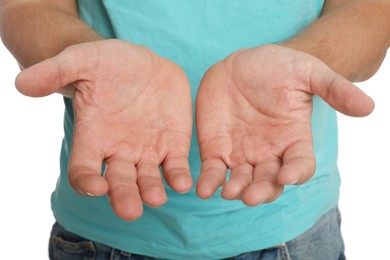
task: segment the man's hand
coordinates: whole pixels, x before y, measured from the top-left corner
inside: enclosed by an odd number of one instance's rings
[[[205,74],[198,93],[196,105],[196,117],[198,136],[202,161],[202,170],[197,185],[197,193],[201,198],[210,198],[218,188],[223,185],[222,197],[226,199],[241,199],[246,205],[255,205],[275,200],[282,193],[284,185],[305,183],[315,172],[315,160],[312,142],[311,124],[312,102],[312,94],[318,95],[338,111],[353,116],[366,116],[374,109],[374,102],[350,82],[334,72],[318,59],[310,55],[277,45],[268,45],[261,47],[238,51],[214,66]],[[227,168],[232,169],[230,178],[225,184]]]
[[[73,98],[75,122],[71,156],[69,164],[69,182],[74,189],[83,195],[98,196],[107,194],[116,214],[126,220],[134,220],[141,216],[143,209],[142,202],[154,207],[164,204],[167,199],[159,167],[162,166],[165,179],[172,189],[181,193],[187,192],[193,186],[189,169],[188,158],[191,136],[192,110],[189,85],[185,74],[176,64],[158,56],[147,48],[116,40],[105,40],[71,46],[56,56],[31,67],[24,71],[17,77],[16,86],[21,93],[30,96],[43,96],[62,91],[62,87],[72,83],[75,87]],[[101,175],[103,160],[107,167],[103,177]]]

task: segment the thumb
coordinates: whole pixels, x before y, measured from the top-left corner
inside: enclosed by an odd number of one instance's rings
[[[79,78],[78,68],[72,60],[72,56],[67,52],[65,51],[52,58],[50,58],[34,65],[20,72],[15,81],[15,85],[18,91],[27,96],[36,97],[43,97],[55,93],[65,86],[78,80],[81,80]]]
[[[312,93],[319,96],[332,107],[343,114],[350,116],[361,117],[369,115],[374,110],[375,104],[373,100],[360,89],[349,81],[332,70],[324,64],[314,71],[311,76],[311,87]]]

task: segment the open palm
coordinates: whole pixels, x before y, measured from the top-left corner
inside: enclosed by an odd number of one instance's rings
[[[73,101],[75,116],[74,120],[75,124],[69,168],[69,181],[73,188],[82,194],[97,196],[107,194],[116,214],[125,220],[134,220],[142,214],[142,201],[151,206],[161,206],[167,199],[159,167],[162,166],[166,181],[176,192],[187,192],[192,186],[187,156],[190,148],[192,116],[190,91],[187,79],[183,71],[175,64],[154,54],[149,49],[118,40],[107,40],[71,46],[55,57],[40,63],[22,72],[17,79],[17,87],[23,93],[30,96],[42,96],[50,94],[71,83],[75,86]],[[107,166],[103,177],[101,174],[103,160]]]
[[[256,48],[240,50],[213,66],[204,76],[198,93],[196,107],[196,120],[202,163],[202,170],[197,185],[197,194],[203,198],[209,198],[222,185],[222,197],[226,199],[240,199],[248,205],[254,205],[275,200],[282,193],[284,185],[305,183],[315,172],[315,158],[313,149],[311,127],[312,95],[316,94],[320,96],[334,108],[346,114],[354,116],[363,116],[369,114],[373,108],[372,100],[351,83],[328,68],[324,63],[312,56],[277,45],[269,45]],[[227,169],[231,170],[230,179],[226,182]]]

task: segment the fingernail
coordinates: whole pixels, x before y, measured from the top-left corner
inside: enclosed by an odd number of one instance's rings
[[[299,178],[296,178],[296,179],[288,184],[293,185],[294,185],[298,183],[299,182]]]
[[[89,192],[85,192],[79,189],[76,189],[76,192],[83,196],[85,196],[94,197],[95,195]]]

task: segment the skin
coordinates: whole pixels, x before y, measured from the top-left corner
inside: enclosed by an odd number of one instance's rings
[[[315,172],[315,160],[312,139],[311,123],[312,99],[313,94],[318,95],[339,111],[352,116],[366,116],[374,109],[373,101],[350,82],[333,71],[320,60],[310,55],[277,45],[266,45],[259,48],[240,50],[214,66],[207,72],[199,89],[197,98],[196,121],[202,160],[202,170],[197,185],[197,193],[201,198],[210,198],[218,187],[223,185],[222,197],[226,199],[241,199],[246,204],[252,206],[275,200],[282,192],[285,184],[304,184]],[[225,183],[227,168],[231,169],[231,178]]]
[[[147,48],[118,40],[105,40],[79,19],[75,1],[55,0],[16,1],[2,0],[0,4],[0,25],[2,40],[25,70],[17,77],[16,86],[22,94],[38,97],[58,92],[73,97],[75,114],[75,130],[69,168],[69,180],[72,187],[82,195],[98,196],[107,194],[115,213],[124,220],[134,220],[142,215],[142,202],[152,206],[161,206],[167,200],[158,166],[162,166],[165,180],[175,191],[183,193],[192,187],[187,158],[190,144],[192,115],[188,81],[182,70],[174,63],[160,57]],[[374,102],[350,82],[367,79],[375,73],[382,61],[390,42],[390,3],[384,0],[327,0],[320,18],[299,35],[282,43],[249,49],[239,50],[210,68],[201,83],[196,102],[196,119],[202,163],[202,170],[197,185],[197,195],[206,199],[212,196],[219,186],[223,186],[222,195],[225,199],[241,199],[246,205],[255,205],[276,200],[286,184],[303,184],[314,174],[315,168],[310,122],[313,95],[318,95],[337,110],[351,116],[366,116],[374,109]],[[102,159],[108,166],[103,178],[100,174]],[[225,183],[227,168],[232,169],[232,178]]]
[[[162,165],[165,179],[172,189],[181,193],[187,192],[193,185],[187,160],[190,146],[192,126],[192,110],[189,84],[183,71],[175,64],[154,54],[150,49],[118,40],[105,40],[94,43],[87,43],[71,46],[53,58],[32,66],[17,77],[16,85],[19,91],[30,96],[39,96],[53,93],[63,86],[73,83],[74,92],[73,97],[75,124],[69,168],[69,181],[71,186],[82,195],[95,196],[108,195],[114,212],[123,219],[132,220],[139,218],[143,211],[142,201],[152,207],[158,207],[165,203],[167,199],[159,168]],[[101,164],[103,160],[107,167],[103,178],[101,174]]]

